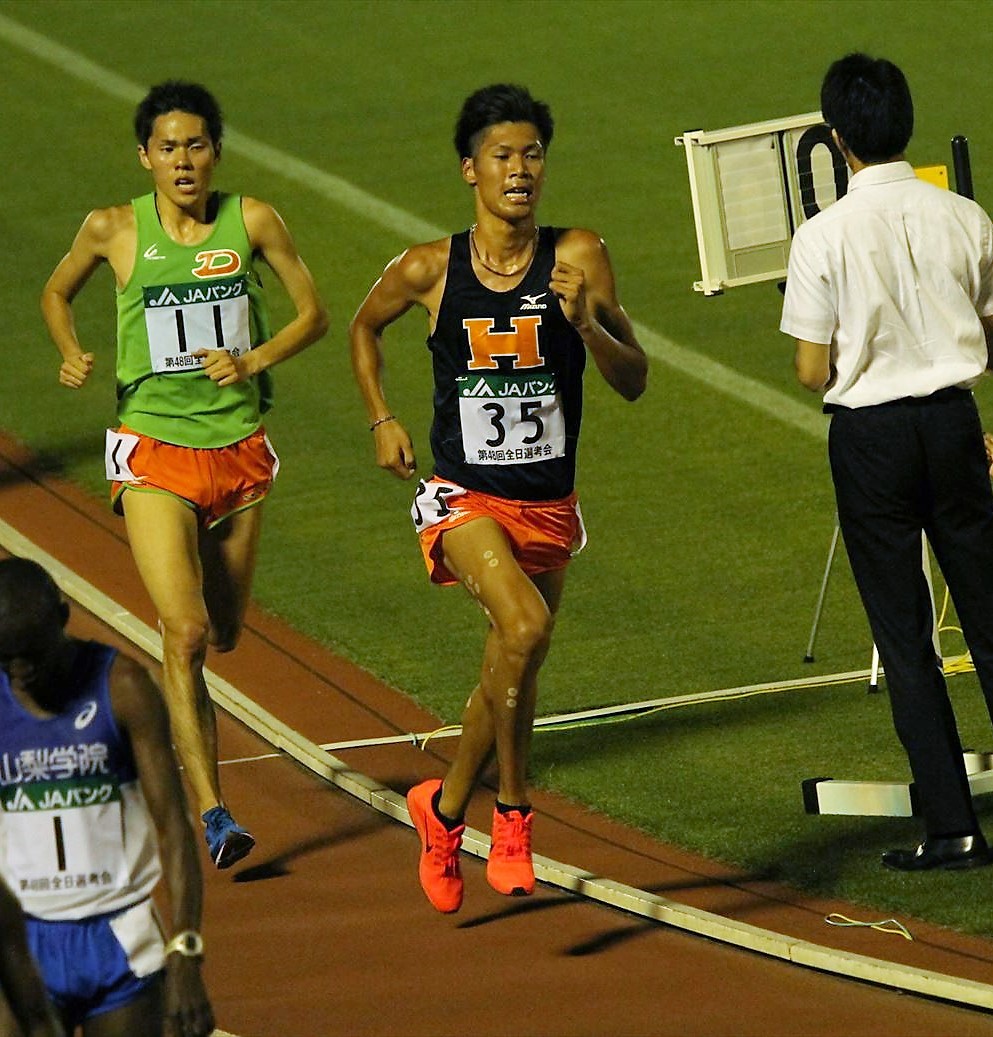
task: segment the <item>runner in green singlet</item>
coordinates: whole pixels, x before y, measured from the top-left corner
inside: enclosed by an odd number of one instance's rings
[[[175,742],[203,821],[211,857],[217,867],[228,867],[249,852],[255,839],[232,818],[223,799],[218,776],[216,719],[202,674],[207,646],[231,651],[240,635],[254,570],[263,501],[278,466],[261,423],[271,399],[268,369],[318,340],[327,331],[328,317],[312,278],[279,215],[264,201],[212,191],[211,180],[221,153],[222,119],[216,99],[200,85],[171,81],[152,88],[134,114],[139,161],[152,175],[153,193],[124,205],[91,211],[43,290],[41,310],[61,357],[60,383],[76,390],[85,384],[96,358],[79,343],[72,317],[72,300],[101,263],[108,262],[116,278],[118,317],[117,385],[119,428],[108,431],[106,464],[116,507],[123,512],[136,565],[159,615],[163,638],[164,682]],[[295,307],[295,318],[271,335],[262,292],[253,264],[259,258],[273,270]]]

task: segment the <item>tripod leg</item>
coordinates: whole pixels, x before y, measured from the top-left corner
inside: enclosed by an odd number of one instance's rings
[[[940,641],[938,616],[934,594],[934,590],[927,539],[925,535],[922,535],[922,567],[930,595],[933,620],[933,627],[932,638],[935,651],[940,663],[942,659]],[[879,691],[878,680],[880,665],[880,660],[877,647],[874,642],[873,647],[869,693],[875,693]]]
[[[871,670],[868,693],[878,693],[879,689],[878,682],[878,678],[880,666],[880,659],[877,647],[873,642]]]
[[[933,580],[930,561],[930,557],[926,535],[922,535],[922,564],[930,595],[933,620],[934,624],[932,637],[936,655],[941,661],[942,657],[939,632],[939,617],[936,605]]]
[[[836,520],[820,589],[817,601],[809,640],[806,653],[803,661],[808,664],[814,661],[813,651],[827,590],[830,575],[836,551],[840,530],[840,525]]]

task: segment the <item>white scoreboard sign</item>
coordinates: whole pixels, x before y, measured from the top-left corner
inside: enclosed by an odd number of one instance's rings
[[[702,275],[693,287],[707,295],[718,294],[727,287],[785,278],[791,238],[800,224],[845,194],[850,172],[819,112],[713,131],[689,131],[674,140],[685,149]]]

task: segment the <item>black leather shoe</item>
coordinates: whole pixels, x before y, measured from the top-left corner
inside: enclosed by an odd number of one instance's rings
[[[914,851],[897,849],[886,852],[882,855],[882,864],[894,870],[909,872],[937,869],[954,870],[985,866],[993,862],[993,857],[982,833],[956,838],[933,838],[925,840]]]

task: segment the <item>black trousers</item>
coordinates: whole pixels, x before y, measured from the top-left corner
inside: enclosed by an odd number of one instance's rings
[[[925,533],[950,590],[990,713],[993,719],[993,495],[978,412],[971,392],[952,388],[922,399],[907,399],[859,409],[836,408],[831,419],[829,450],[840,524],[851,565],[885,671],[895,728],[907,753],[928,837],[972,833],[978,827],[962,760],[962,748],[941,667],[932,642],[933,614],[922,562],[921,533]]]

